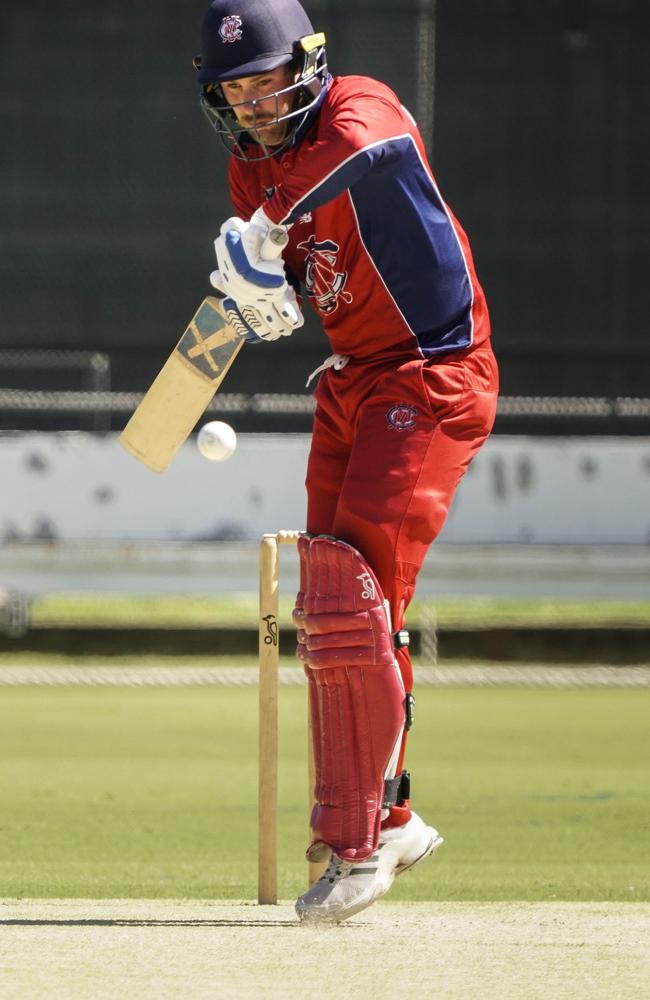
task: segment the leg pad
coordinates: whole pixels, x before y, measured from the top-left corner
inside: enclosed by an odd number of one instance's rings
[[[344,860],[357,861],[369,857],[377,846],[386,779],[393,777],[405,719],[405,691],[395,659],[387,609],[376,576],[355,548],[324,535],[300,540],[301,586],[294,617],[299,630],[299,656],[303,660],[309,684],[316,783],[312,825],[314,840],[324,842]]]

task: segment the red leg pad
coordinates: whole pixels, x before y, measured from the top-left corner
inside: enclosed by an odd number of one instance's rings
[[[360,861],[372,855],[378,842],[385,776],[404,727],[404,687],[395,660],[388,621],[379,584],[360,554],[348,544],[323,536],[307,539],[299,548],[301,560],[301,591],[294,617],[299,629],[299,654],[304,663],[309,684],[316,781],[314,806],[311,821],[315,841],[323,841],[345,860]]]

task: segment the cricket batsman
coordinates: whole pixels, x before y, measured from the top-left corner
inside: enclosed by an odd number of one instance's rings
[[[308,677],[316,780],[309,859],[328,861],[325,873],[295,904],[304,922],[334,923],[361,911],[387,892],[396,876],[415,867],[442,843],[442,837],[411,809],[405,746],[412,720],[413,678],[404,619],[425,554],[443,526],[461,476],[493,428],[499,382],[484,294],[478,281],[466,235],[439,192],[416,122],[389,88],[373,79],[357,76],[333,77],[328,73],[324,34],[316,32],[298,0],[213,0],[203,19],[201,55],[195,59],[202,108],[230,154],[228,181],[235,215],[224,222],[215,244],[217,267],[210,282],[234,304],[248,340],[272,341],[300,329],[303,290],[320,319],[332,352],[319,368],[312,441],[306,476],[308,524],[299,544],[301,583],[293,617],[298,629],[298,653]],[[277,234],[285,249],[274,261],[260,251],[268,237]]]

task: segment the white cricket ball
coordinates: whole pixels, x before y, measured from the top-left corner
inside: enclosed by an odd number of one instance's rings
[[[233,428],[225,422],[213,421],[204,425],[199,431],[197,439],[197,446],[202,456],[213,462],[221,462],[230,458],[236,449],[237,441],[236,434]]]

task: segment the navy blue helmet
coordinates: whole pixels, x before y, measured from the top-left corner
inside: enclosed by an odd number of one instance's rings
[[[325,35],[314,32],[311,22],[298,0],[213,0],[205,14],[202,27],[202,52],[193,60],[201,89],[200,106],[230,152],[243,159],[273,156],[289,145],[321,101],[327,77]],[[295,70],[291,84],[263,98],[267,109],[269,100],[275,99],[275,117],[269,120],[267,111],[264,117],[264,126],[284,125],[282,142],[267,147],[255,127],[256,101],[245,102],[247,116],[254,122],[246,127],[240,123],[233,105],[226,100],[221,86],[223,82],[261,74],[283,66]],[[290,110],[281,111],[280,102]]]

